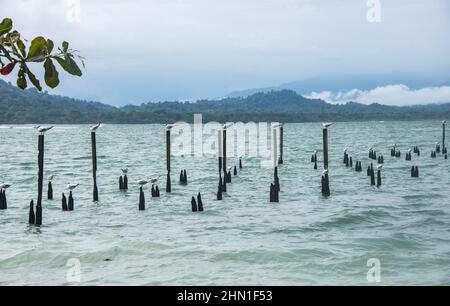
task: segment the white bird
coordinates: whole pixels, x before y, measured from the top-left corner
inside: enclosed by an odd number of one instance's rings
[[[348,148],[346,148],[345,147],[344,152],[347,152],[348,150]]]
[[[141,186],[141,187],[147,184],[148,184],[149,181],[148,180],[138,179],[140,180],[136,180],[135,183]]]
[[[100,123],[98,124],[90,127],[91,132],[92,131],[95,131],[103,125]]]
[[[177,124],[170,124],[166,125],[166,129],[168,130],[172,130],[171,129],[177,126]]]
[[[33,127],[36,131],[37,130],[40,128],[40,125],[37,125]]]
[[[408,149],[408,153],[409,153],[413,150],[410,149]]]
[[[0,186],[0,190],[4,189],[5,190],[11,187],[11,185],[6,183],[1,183]]]
[[[323,123],[322,125],[324,129],[326,129],[332,125],[334,123],[328,123],[330,122],[326,123]]]
[[[274,128],[282,127],[283,124],[281,123],[275,123],[271,126]]]
[[[148,181],[149,183],[154,184],[159,180],[160,176],[151,176]]]
[[[314,155],[317,155],[318,151],[316,151],[318,150],[314,151]]]
[[[442,123],[445,124],[448,122],[445,120],[443,120]]]
[[[323,175],[329,174],[328,173],[328,169],[326,169],[323,171]]]
[[[50,175],[48,178],[48,181],[52,181],[54,177],[54,175]]]
[[[379,164],[381,165],[377,165],[377,169],[380,170],[382,169],[383,165]]]
[[[235,124],[233,123],[228,123],[223,125],[223,129],[226,129],[232,126],[233,125]]]
[[[42,135],[53,128],[55,127],[53,126],[45,127],[39,126],[37,129],[38,132]]]
[[[79,186],[79,184],[69,183],[68,182],[67,189],[70,189],[68,190],[72,191]]]
[[[124,168],[126,169],[121,169],[122,173],[124,174],[128,174],[128,168]]]

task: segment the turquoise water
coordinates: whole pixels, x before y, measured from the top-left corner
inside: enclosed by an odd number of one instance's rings
[[[381,264],[381,285],[408,284],[450,284],[450,179],[449,162],[440,155],[435,159],[429,158],[435,142],[441,140],[441,124],[437,121],[397,122],[337,123],[330,130],[330,175],[332,197],[325,199],[320,194],[321,170],[314,170],[310,160],[312,151],[321,148],[321,124],[286,124],[285,129],[285,163],[279,170],[281,185],[280,204],[269,204],[268,200],[272,171],[261,166],[261,158],[244,158],[244,168],[228,187],[228,193],[221,202],[216,201],[213,193],[217,187],[217,162],[215,158],[173,157],[173,194],[164,193],[165,179],[160,183],[162,199],[150,199],[150,190],[146,189],[147,211],[138,212],[138,187],[130,184],[130,190],[125,193],[118,191],[119,168],[128,167],[130,179],[145,178],[152,174],[165,174],[165,128],[160,125],[105,125],[97,134],[99,203],[92,203],[90,147],[90,134],[88,126],[59,126],[46,135],[45,177],[56,173],[54,181],[55,201],[44,201],[43,226],[39,228],[27,226],[29,201],[36,197],[36,131],[26,126],[0,127],[0,180],[14,185],[7,191],[9,209],[0,213],[0,285],[73,284],[66,278],[69,260],[75,258],[81,263],[81,285],[281,285],[350,284],[367,285],[368,259],[377,258]],[[370,146],[385,156],[382,188],[372,188],[365,171],[369,161],[367,153]],[[61,212],[60,196],[69,181],[82,184],[75,190],[75,212]],[[364,170],[361,174],[348,169],[341,163],[344,147],[349,147],[354,160],[362,160]],[[190,199],[200,190],[203,195],[205,213],[190,213]],[[413,161],[405,161],[404,153],[415,144],[421,148],[422,157],[413,156]],[[189,186],[184,187],[176,184],[180,169],[188,169]],[[389,148],[395,141],[403,153],[400,159],[390,157]],[[411,164],[420,166],[420,179],[410,178]],[[236,158],[229,158],[228,164],[236,165]]]

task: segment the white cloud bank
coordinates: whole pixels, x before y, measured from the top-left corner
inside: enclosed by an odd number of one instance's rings
[[[413,105],[437,103],[446,103],[450,102],[450,86],[432,87],[428,87],[414,90],[405,85],[399,84],[397,85],[390,85],[382,87],[378,87],[374,89],[365,91],[364,90],[354,89],[344,92],[334,93],[330,91],[314,92],[307,96],[308,98],[321,99],[327,102],[336,104],[336,103],[359,102],[357,103],[367,104],[378,103],[386,105]]]

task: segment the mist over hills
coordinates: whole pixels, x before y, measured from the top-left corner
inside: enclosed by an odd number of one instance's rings
[[[145,123],[170,123],[178,121],[193,122],[193,113],[202,113],[205,121],[216,121],[220,122],[231,121],[269,121],[292,122],[337,121],[392,120],[450,119],[450,103],[401,107],[378,104],[366,105],[357,103],[335,104],[330,104],[318,99],[308,99],[291,90],[272,91],[255,93],[246,97],[230,97],[219,100],[200,100],[194,103],[186,102],[171,102],[145,103],[138,106],[130,105],[119,108],[97,102],[79,100],[71,98],[41,93],[33,89],[23,91],[10,84],[0,80],[0,124],[26,124],[41,123],[64,124],[76,124],[101,122],[106,123],[140,124]]]

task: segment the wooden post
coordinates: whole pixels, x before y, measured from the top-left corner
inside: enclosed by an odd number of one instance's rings
[[[223,189],[222,187],[223,192],[227,192],[227,183],[228,179],[227,166],[227,133],[226,126],[224,126],[223,131],[223,137],[222,139],[223,143],[222,148],[223,152],[222,163],[222,167],[224,175],[223,184]]]
[[[328,170],[328,165],[329,167],[328,160],[328,130],[327,128],[323,128],[323,146],[324,164],[324,169],[327,170]]]
[[[279,164],[283,164],[284,162],[283,158],[284,142],[284,127],[282,124],[280,127],[280,153]]]
[[[218,131],[218,165],[219,173],[221,173],[222,172],[223,158],[222,139],[222,131]]]
[[[39,226],[42,225],[42,203],[43,183],[43,179],[44,157],[44,136],[42,133],[38,138],[38,195],[36,209],[36,213],[35,224]]]
[[[166,191],[167,193],[171,193],[171,180],[170,176],[171,168],[171,131],[172,130],[168,129],[166,131],[166,164],[167,174]]]
[[[447,152],[445,144],[445,137],[446,127],[446,123],[445,119],[442,123],[443,130],[442,135],[442,153],[444,154],[448,153]]]
[[[92,155],[92,162],[93,182],[94,186],[93,193],[93,200],[94,202],[98,201],[98,192],[96,175],[97,169],[97,160],[96,141],[96,135],[95,131],[92,131],[91,134]]]

